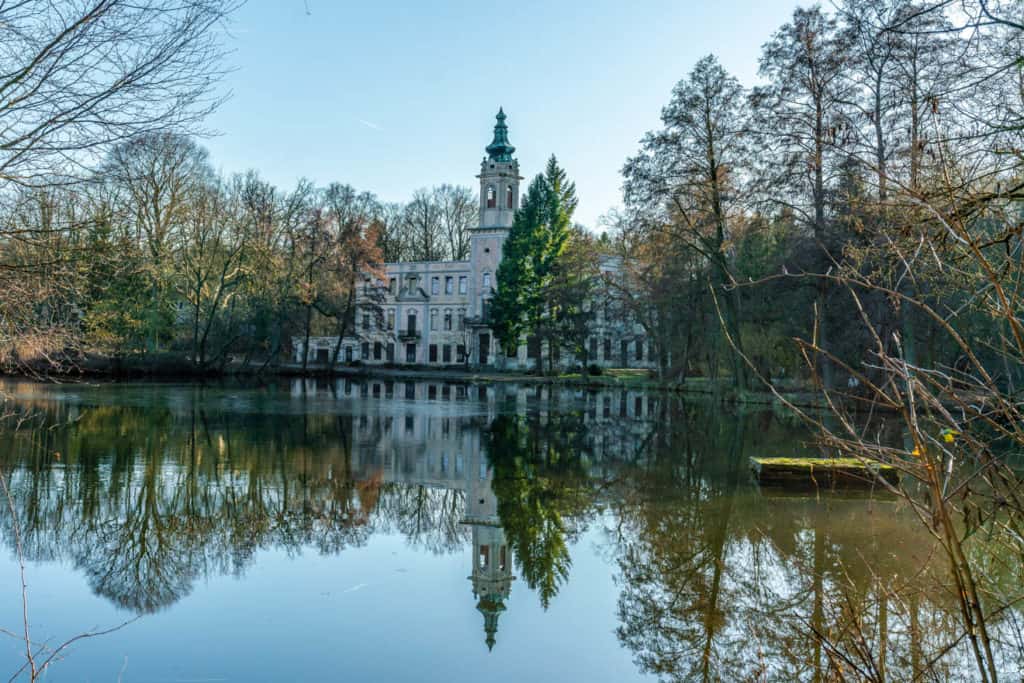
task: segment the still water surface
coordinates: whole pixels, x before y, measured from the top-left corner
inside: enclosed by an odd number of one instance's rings
[[[889,671],[907,674],[942,643],[942,624],[952,613],[943,598],[922,590],[916,599],[889,605],[880,587],[921,578],[933,549],[895,501],[780,496],[759,491],[747,476],[748,457],[807,453],[809,436],[796,422],[770,410],[738,410],[656,394],[619,391],[588,392],[532,386],[299,380],[265,387],[128,384],[47,385],[9,381],[0,388],[28,421],[4,433],[0,465],[10,482],[27,558],[29,616],[34,639],[58,643],[80,632],[133,621],[115,632],[78,643],[48,672],[50,681],[447,681],[811,680],[829,676],[829,659],[811,635],[812,629],[841,631],[855,605],[876,641],[886,643]],[[21,606],[10,510],[0,511],[5,549],[0,564],[0,628],[21,628]],[[0,639],[0,673],[9,676],[22,664],[20,643]],[[955,658],[945,673],[957,677]]]

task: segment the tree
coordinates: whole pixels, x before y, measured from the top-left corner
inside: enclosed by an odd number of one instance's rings
[[[226,187],[220,182],[201,187],[194,195],[183,230],[179,272],[179,288],[191,310],[191,361],[198,368],[205,368],[209,360],[208,347],[211,333],[217,323],[224,323],[224,316],[233,305],[237,291],[248,274],[246,263],[250,239],[255,231],[242,209],[244,187],[240,178],[236,178]],[[225,330],[226,334],[215,360],[224,360],[228,348],[233,341],[233,331]]]
[[[770,83],[754,89],[751,99],[757,117],[756,129],[763,132],[758,142],[766,149],[762,182],[770,204],[788,207],[807,227],[813,241],[807,269],[817,273],[825,272],[841,251],[829,229],[829,193],[834,185],[838,163],[843,156],[837,152],[851,136],[843,105],[849,100],[848,83],[843,77],[848,57],[848,48],[837,28],[837,23],[818,6],[807,9],[797,8],[791,22],[779,29],[765,45],[760,60],[759,74]],[[824,279],[816,279],[816,334],[820,348],[829,349],[830,326],[834,321],[829,314],[828,299],[830,291]],[[833,363],[822,355],[819,360],[826,387],[834,383]]]
[[[578,202],[574,186],[553,155],[549,160],[544,173],[537,176],[530,184],[503,248],[503,256],[497,272],[497,291],[491,305],[491,326],[504,348],[518,346],[523,334],[533,334],[555,313],[545,300],[544,293],[550,287],[558,258],[562,255],[569,237],[573,214]],[[538,357],[538,370],[542,361]]]
[[[157,351],[171,334],[177,301],[173,297],[176,268],[184,230],[193,209],[213,180],[213,172],[208,160],[208,153],[191,138],[169,133],[159,133],[142,136],[114,146],[100,172],[116,190],[121,212],[135,233],[134,237],[145,253],[144,265],[148,281],[149,301],[145,323],[146,348],[151,352]]]
[[[332,231],[333,249],[324,274],[328,278],[321,290],[320,312],[332,316],[337,322],[337,340],[331,362],[336,365],[340,355],[343,337],[354,331],[357,287],[361,282],[366,284],[368,296],[364,298],[364,312],[368,314],[383,297],[380,282],[384,276],[381,251],[378,247],[378,227],[373,220],[379,212],[379,206],[375,196],[367,192],[360,193],[350,186],[333,183],[326,189],[324,197]]]
[[[739,210],[740,180],[745,161],[748,125],[744,91],[734,77],[729,75],[714,56],[709,55],[698,62],[688,76],[674,87],[671,101],[662,111],[663,130],[646,134],[640,155],[628,160],[624,169],[626,203],[650,212],[640,226],[668,232],[670,239],[697,253],[711,265],[711,285],[721,301],[725,327],[737,350],[733,355],[733,379],[737,388],[746,389],[746,373],[742,358],[743,344],[739,321],[739,290],[732,285],[731,264],[732,221]]]
[[[599,290],[602,277],[600,268],[601,252],[597,241],[581,226],[575,225],[570,231],[565,248],[555,261],[550,278],[544,289],[543,298],[548,304],[548,316],[535,332],[538,337],[547,341],[549,350],[549,370],[553,372],[554,352],[555,347],[567,349],[581,361],[584,375],[588,373],[589,362],[587,341],[590,337],[594,318],[595,295]]]
[[[404,206],[403,220],[406,237],[407,251],[404,255],[411,261],[428,261],[439,260],[443,254],[441,212],[432,192],[422,187],[415,192],[411,201]]]
[[[440,214],[441,231],[447,257],[452,260],[463,260],[469,257],[470,239],[470,229],[476,225],[478,218],[477,198],[469,187],[444,184],[434,188],[433,197]]]
[[[387,203],[380,206],[375,219],[377,226],[376,234],[383,261],[388,262],[398,262],[404,260],[408,250],[407,237],[404,227],[404,220],[405,210],[404,206],[398,203]]]
[[[0,182],[49,185],[59,176],[68,179],[78,165],[111,145],[157,133],[193,131],[221,101],[214,91],[223,70],[219,28],[239,3],[234,0],[56,0],[48,3],[20,2],[0,4],[0,172]]]

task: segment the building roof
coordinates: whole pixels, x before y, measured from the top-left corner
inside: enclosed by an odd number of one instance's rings
[[[501,107],[496,117],[497,122],[494,128],[494,138],[491,144],[486,147],[489,158],[494,161],[503,162],[509,162],[513,161],[512,155],[515,151],[515,147],[511,145],[508,139],[508,128],[505,123],[506,117]]]

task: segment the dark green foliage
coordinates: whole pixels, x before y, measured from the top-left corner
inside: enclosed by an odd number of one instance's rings
[[[530,183],[503,248],[503,257],[497,272],[498,289],[491,305],[492,328],[504,348],[518,343],[522,337],[535,331],[549,313],[545,298],[547,289],[555,275],[556,265],[569,240],[573,214],[578,202],[574,186],[553,155],[549,160],[544,173],[539,175]]]

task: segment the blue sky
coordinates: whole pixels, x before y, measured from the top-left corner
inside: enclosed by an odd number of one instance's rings
[[[712,2],[594,0],[586,4],[559,0],[502,2],[251,0],[234,16],[229,40],[231,73],[224,84],[234,95],[208,122],[220,134],[205,141],[215,165],[227,173],[253,168],[285,190],[303,176],[321,184],[340,180],[388,201],[406,201],[415,189],[447,182],[475,187],[475,177],[499,107],[503,105],[524,177],[536,175],[549,155],[556,154],[577,185],[580,203],[576,219],[595,228],[598,217],[620,201],[620,170],[626,157],[636,152],[642,134],[658,125],[658,116],[673,87],[701,56],[712,52],[747,86],[755,82],[759,49],[777,27],[787,21],[797,3],[786,0],[720,0]]]

